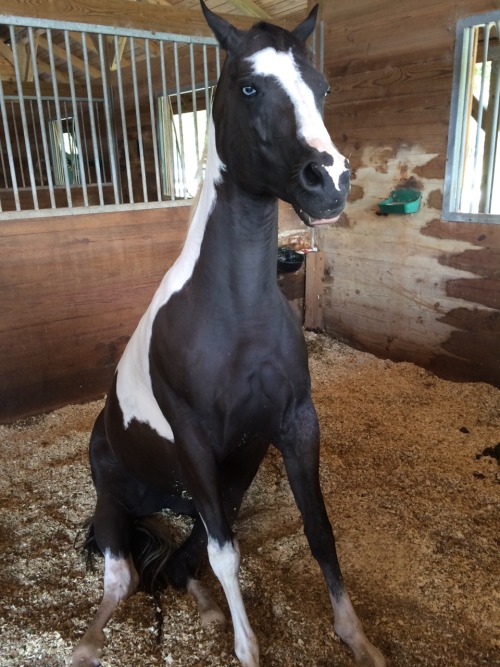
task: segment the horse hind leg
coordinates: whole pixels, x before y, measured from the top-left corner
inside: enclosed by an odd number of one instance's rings
[[[123,487],[123,473],[112,455],[105,435],[102,412],[95,424],[90,443],[90,455],[93,477],[97,494],[97,502],[90,530],[93,535],[86,543],[93,542],[93,547],[104,555],[104,589],[102,598],[94,617],[72,655],[72,667],[98,667],[105,642],[104,628],[120,603],[132,594],[138,587],[139,579],[130,550],[131,530],[131,519],[119,494],[119,490]]]
[[[215,601],[210,593],[197,578],[197,573],[203,556],[206,552],[207,546],[206,531],[201,519],[197,517],[189,537],[173,554],[167,564],[167,570],[168,580],[174,587],[185,590],[193,599],[197,606],[202,626],[207,626],[213,623],[222,625],[226,623],[225,615]]]
[[[114,555],[107,549],[105,553],[104,586],[104,593],[93,620],[73,652],[72,659],[72,667],[97,667],[101,664],[100,659],[105,642],[104,628],[120,603],[136,591],[139,579],[130,554],[126,557]]]

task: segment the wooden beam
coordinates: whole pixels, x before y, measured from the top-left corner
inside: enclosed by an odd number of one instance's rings
[[[51,69],[49,65],[43,61],[39,60],[37,63],[37,68],[39,73],[49,75],[52,79],[52,73]],[[69,84],[69,77],[64,73],[56,69],[55,71],[56,73],[56,78],[59,83],[65,84]]]
[[[149,30],[182,35],[214,37],[202,14],[201,9],[191,10],[180,9],[163,5],[128,2],[125,10],[123,0],[85,0],[85,4],[78,0],[29,0],[0,0],[0,22],[3,17],[14,15],[32,18],[42,18],[47,20],[72,21],[82,23]],[[240,29],[249,29],[255,22],[255,16],[227,15],[224,17]],[[289,20],[279,20],[274,22],[283,27],[294,27]]]
[[[94,53],[94,54],[99,55],[98,46],[94,42],[91,37],[87,32],[85,35],[85,39],[87,50]],[[79,44],[82,44],[82,33],[73,31],[69,31],[69,35],[72,40]]]
[[[305,295],[305,309],[304,324],[306,328],[315,329],[323,329],[323,287],[324,265],[324,254],[320,251],[315,253],[310,253],[306,255],[306,272]]]
[[[245,15],[263,19],[267,20],[271,20],[272,16],[258,5],[252,0],[228,0],[229,3],[239,10]]]
[[[0,39],[0,56],[1,56],[12,65],[13,65],[13,58],[12,49],[3,42]]]
[[[67,62],[67,56],[66,49],[52,41],[52,50],[55,55]],[[73,53],[71,56],[71,61],[72,67],[84,72],[85,72],[85,62]],[[92,78],[101,78],[102,75],[100,70],[93,66],[89,62],[88,69],[89,73]],[[45,36],[39,36],[39,46],[40,46],[48,51],[50,47],[48,42]]]
[[[52,84],[41,80],[39,83],[41,97],[46,98],[53,99],[54,93]],[[14,82],[5,82],[3,85],[3,91],[5,96],[10,96],[19,97],[17,86]],[[23,95],[26,97],[36,97],[36,88],[34,82],[23,82]],[[69,85],[62,82],[58,86],[58,92],[60,97],[71,98],[71,89]],[[87,99],[88,97],[86,86],[79,85],[75,85],[75,94],[77,98]],[[50,66],[47,71],[48,64],[43,63],[43,73],[50,74]]]

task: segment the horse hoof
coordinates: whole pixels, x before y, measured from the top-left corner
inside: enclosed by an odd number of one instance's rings
[[[101,661],[89,647],[85,646],[80,646],[82,647],[77,647],[73,653],[71,661],[71,667],[101,667]]]
[[[212,624],[223,627],[226,623],[226,618],[224,614],[220,608],[216,604],[215,607],[211,609],[200,612],[200,617],[202,626],[205,627],[212,625]]]
[[[386,659],[378,649],[374,645],[370,644],[366,646],[362,653],[355,655],[355,662],[358,667],[387,667]]]

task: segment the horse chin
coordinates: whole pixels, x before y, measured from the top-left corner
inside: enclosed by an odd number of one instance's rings
[[[333,217],[323,217],[325,218],[317,217],[317,218],[312,216],[302,209],[296,209],[296,211],[302,221],[305,224],[310,227],[315,227],[328,224],[335,223],[340,219],[340,213]]]

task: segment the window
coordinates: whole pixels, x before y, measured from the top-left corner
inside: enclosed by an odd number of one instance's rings
[[[183,199],[195,197],[199,185],[204,175],[204,163],[207,135],[207,125],[208,113],[206,108],[199,109],[197,104],[192,104],[196,96],[192,92],[179,95],[158,96],[159,140],[162,180],[162,194],[173,199]],[[204,101],[210,105],[209,95],[215,89],[211,88]]]
[[[500,63],[500,11],[478,16],[462,20],[458,23],[451,111],[443,212],[444,220],[492,222],[500,223],[500,146],[499,135]]]

